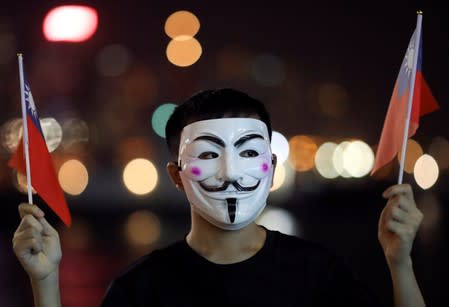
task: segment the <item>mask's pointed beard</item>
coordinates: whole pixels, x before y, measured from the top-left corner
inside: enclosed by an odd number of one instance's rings
[[[236,205],[237,199],[235,198],[227,198],[226,200],[228,207],[228,212],[229,218],[232,224],[235,220],[236,209]]]

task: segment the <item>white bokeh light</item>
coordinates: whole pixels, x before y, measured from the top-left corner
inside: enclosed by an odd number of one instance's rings
[[[289,154],[290,148],[289,143],[285,136],[277,131],[273,131],[272,133],[272,137],[271,144],[272,151],[277,157],[277,162],[279,165],[284,163],[287,159]]]
[[[423,154],[416,162],[414,168],[414,174],[415,180],[420,187],[424,189],[427,189],[433,186],[436,182],[438,178],[439,174],[439,168],[437,163],[433,157],[427,154]]]

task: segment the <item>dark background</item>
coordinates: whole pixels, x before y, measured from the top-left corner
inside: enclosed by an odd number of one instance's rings
[[[41,1],[3,2],[0,6],[0,33],[12,38],[14,49],[0,63],[0,124],[11,118],[20,116],[19,84],[15,52],[22,52],[39,115],[60,118],[75,115],[87,121],[91,135],[80,155],[88,159],[89,185],[81,196],[66,195],[74,221],[82,221],[89,231],[89,245],[75,249],[70,243],[78,233],[67,234],[67,230],[39,198],[34,198],[62,234],[63,256],[61,267],[61,284],[64,306],[97,306],[109,281],[119,270],[142,254],[181,238],[189,228],[189,209],[183,195],[171,186],[164,170],[168,155],[164,141],[151,130],[150,115],[160,103],[180,101],[203,88],[230,86],[244,90],[264,101],[272,115],[273,128],[288,137],[298,134],[312,135],[327,139],[359,138],[374,146],[378,140],[397,73],[416,23],[416,10],[423,10],[423,73],[441,107],[439,111],[424,117],[415,137],[426,151],[433,138],[438,136],[449,140],[448,112],[449,26],[447,5],[442,1],[427,1],[423,5],[410,1],[388,1],[365,2],[355,5],[334,1],[93,1],[85,2]],[[273,193],[269,199],[270,205],[288,210],[296,219],[301,237],[321,242],[348,260],[353,269],[387,304],[391,304],[391,284],[380,246],[377,241],[377,220],[384,203],[381,192],[397,180],[397,162],[393,160],[387,177],[325,180],[314,171],[294,174],[293,189]],[[429,306],[447,306],[449,297],[447,289],[448,263],[448,168],[440,170],[439,181],[427,191],[416,184],[412,175],[405,174],[404,181],[412,184],[418,205],[426,215],[413,251],[415,272]],[[5,166],[10,154],[2,149],[0,172],[0,306],[31,306],[31,292],[26,275],[12,253],[11,239],[18,224],[17,203],[26,201],[26,195],[17,192],[11,182],[11,171]],[[99,15],[99,28],[88,42],[76,44],[46,42],[41,31],[42,18],[55,4],[87,4],[96,8]],[[143,137],[150,143],[148,158],[155,162],[160,174],[157,189],[145,197],[132,195],[122,186],[120,159],[117,154],[122,140],[130,137]],[[177,10],[189,10],[199,18],[202,26],[196,36],[204,51],[198,62],[187,68],[176,67],[167,61],[164,50],[169,41],[163,29],[166,18]],[[129,213],[145,208],[158,216],[161,226],[159,240],[151,245],[131,249],[123,237],[121,229]],[[109,79],[101,77],[95,70],[95,59],[100,49],[109,44],[127,45],[132,55],[131,66],[124,76]],[[278,56],[284,64],[285,80],[277,86],[264,86],[252,79],[247,68],[252,58],[266,53]],[[317,93],[321,85],[336,84],[346,90],[345,111],[338,117],[327,116],[317,106]],[[123,82],[134,85],[138,94],[117,104],[114,99],[120,95]],[[132,78],[142,72],[147,79]]]

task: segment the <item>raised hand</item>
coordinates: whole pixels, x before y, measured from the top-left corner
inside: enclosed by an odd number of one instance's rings
[[[398,184],[390,187],[383,192],[383,197],[388,199],[387,203],[381,214],[379,221],[378,234],[378,238],[383,249],[387,261],[390,266],[400,266],[410,264],[411,260],[410,256],[414,240],[419,227],[423,219],[423,215],[417,207],[415,203],[411,186],[408,184]]]
[[[61,258],[61,250],[58,232],[44,219],[44,212],[35,205],[23,203],[19,205],[19,210],[21,221],[13,237],[13,249],[16,256],[32,281],[39,281],[43,280],[52,274],[58,274],[58,268]]]

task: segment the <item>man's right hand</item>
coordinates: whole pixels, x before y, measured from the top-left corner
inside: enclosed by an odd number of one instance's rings
[[[44,212],[35,205],[23,203],[19,205],[19,213],[21,218],[21,222],[14,234],[13,241],[13,249],[16,256],[32,281],[38,283],[44,280],[51,275],[57,275],[60,261],[62,256],[58,232],[50,225],[44,217]]]

